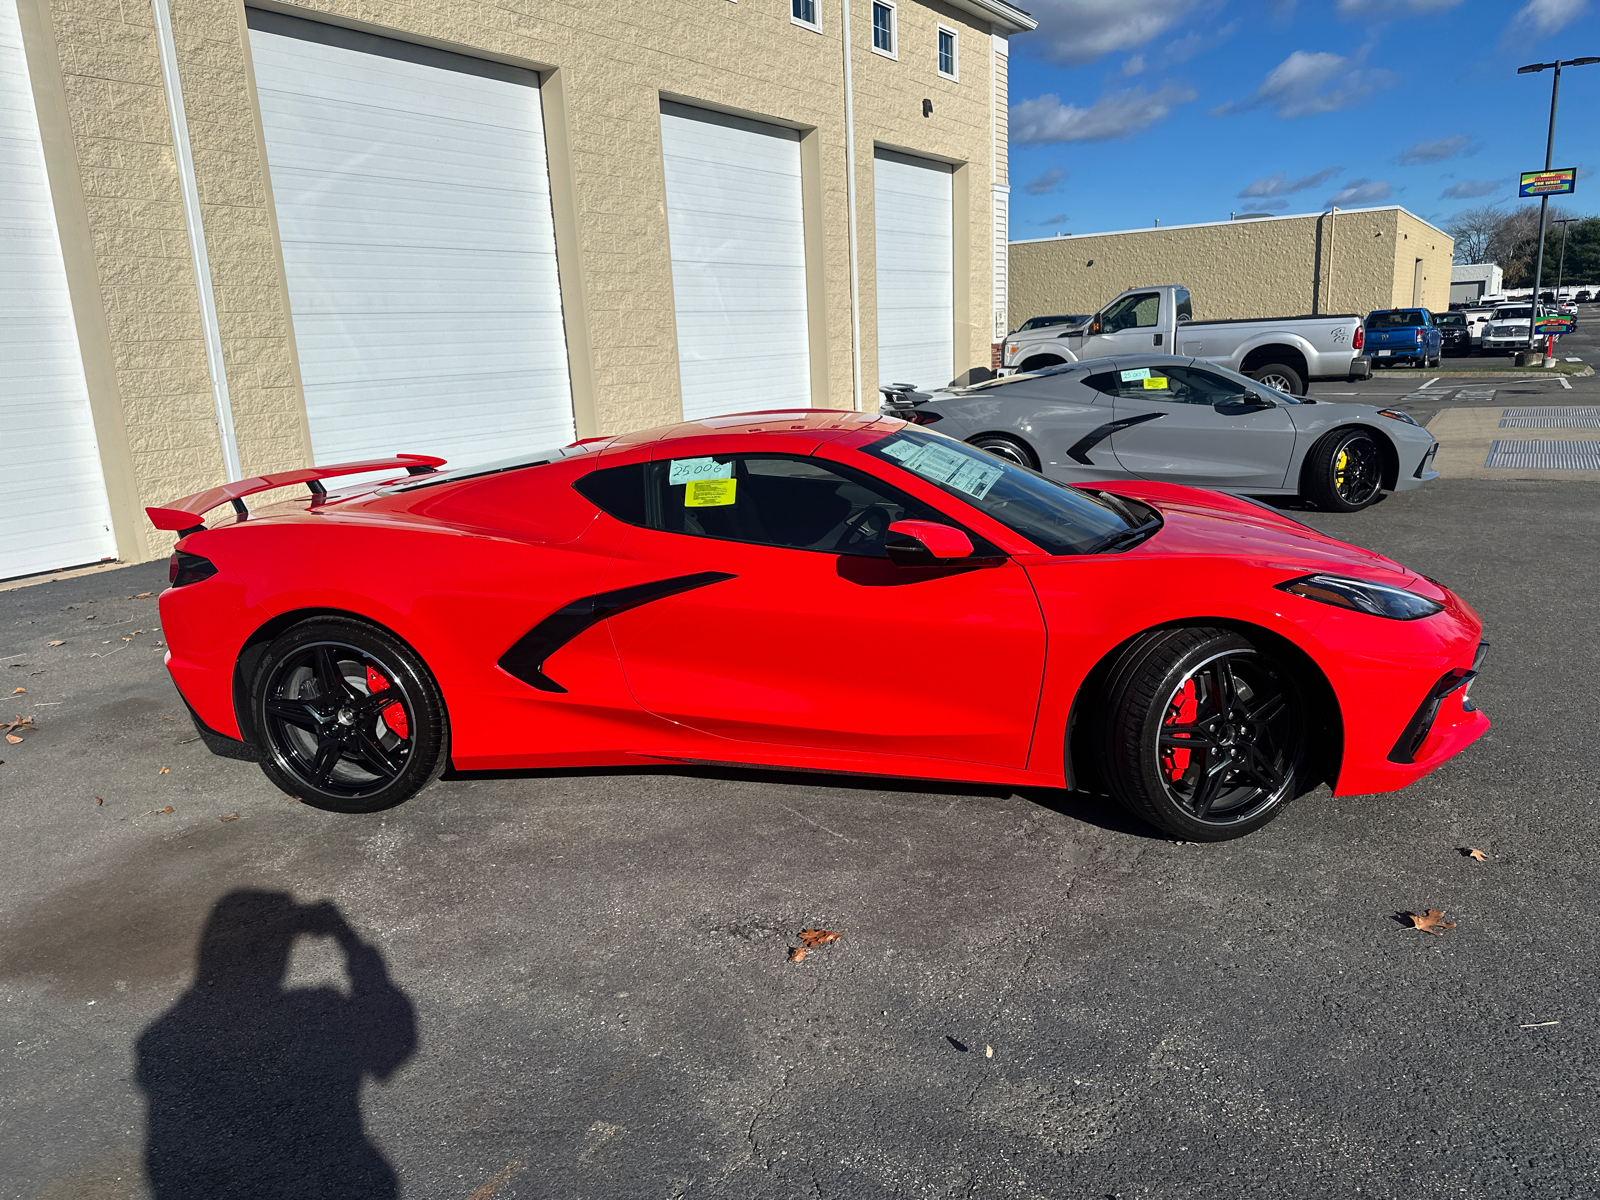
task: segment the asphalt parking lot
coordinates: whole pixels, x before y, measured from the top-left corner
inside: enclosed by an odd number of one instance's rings
[[[1096,797],[734,772],[601,772],[443,782],[390,813],[355,818],[314,811],[281,795],[254,766],[206,753],[162,669],[156,600],[166,564],[148,564],[0,592],[0,693],[37,727],[0,746],[0,1034],[0,1196],[68,1200],[181,1196],[634,1197],[1590,1197],[1600,1192],[1596,997],[1600,983],[1594,680],[1600,609],[1600,490],[1590,481],[1444,479],[1355,515],[1295,514],[1451,584],[1480,610],[1494,647],[1474,694],[1495,728],[1433,776],[1396,795],[1336,798],[1319,789],[1249,839],[1207,846],[1166,841]],[[1423,420],[1457,405],[1600,403],[1600,379],[1466,380],[1395,371],[1351,391],[1403,405]],[[1397,914],[1433,908],[1457,925],[1439,938],[1411,928]],[[808,926],[843,934],[796,964],[786,956]],[[1595,360],[1593,308],[1568,351]],[[147,1127],[147,1094],[164,1116]]]

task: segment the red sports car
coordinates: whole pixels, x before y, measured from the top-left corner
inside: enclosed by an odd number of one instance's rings
[[[157,526],[181,532],[161,604],[169,670],[211,749],[259,762],[272,782],[309,804],[344,812],[371,812],[403,801],[445,771],[655,764],[736,764],[1022,786],[1103,788],[1151,823],[1184,840],[1222,840],[1252,831],[1323,779],[1340,795],[1394,791],[1430,772],[1489,728],[1467,695],[1484,650],[1479,617],[1449,589],[1247,499],[1150,481],[1069,487],[916,425],[873,414],[805,410],[735,415],[602,439],[462,471],[421,455],[289,472],[233,483],[148,512]],[[243,496],[301,482],[311,495],[248,512]],[[378,471],[388,478],[328,492],[323,478]],[[208,526],[202,514],[231,500],[234,513]]]

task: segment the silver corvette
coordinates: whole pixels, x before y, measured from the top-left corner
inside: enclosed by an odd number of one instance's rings
[[[1133,355],[1089,360],[930,393],[886,386],[884,411],[957,438],[1066,483],[1141,477],[1253,495],[1298,495],[1322,509],[1351,512],[1372,504],[1383,491],[1406,491],[1438,477],[1432,466],[1438,443],[1411,416],[1397,410],[1293,396],[1204,360],[1166,355]]]

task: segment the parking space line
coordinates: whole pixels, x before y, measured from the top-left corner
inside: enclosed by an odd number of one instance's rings
[[[1567,390],[1572,390],[1572,385],[1565,375],[1558,375],[1557,377],[1562,387]]]

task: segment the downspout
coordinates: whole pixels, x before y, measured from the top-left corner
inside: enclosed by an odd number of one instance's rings
[[[178,70],[176,51],[167,0],[151,0],[164,87],[171,125],[184,214],[198,296],[205,351],[211,383],[226,477],[230,481],[240,480],[242,474],[223,357],[218,318],[202,223],[199,197]]]
[[[846,169],[847,183],[847,235],[849,258],[852,333],[851,342],[853,381],[853,407],[855,411],[863,411],[859,284],[855,139],[854,135],[850,0],[842,0],[843,66]]]

